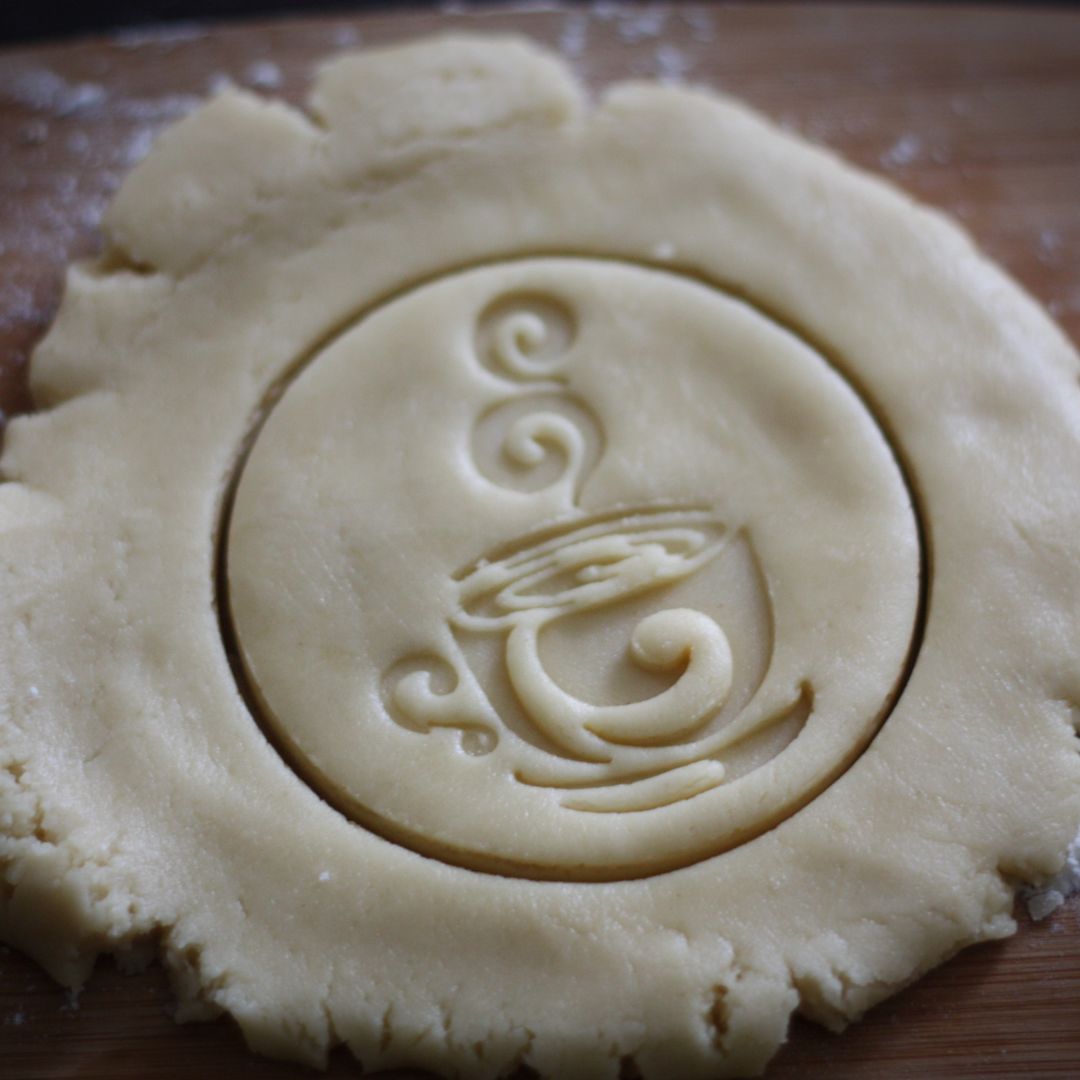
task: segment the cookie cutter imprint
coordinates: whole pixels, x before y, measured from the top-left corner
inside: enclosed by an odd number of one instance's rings
[[[157,936],[188,1013],[231,1012],[255,1049],[317,1063],[342,1040],[372,1069],[404,1063],[492,1076],[523,1062],[554,1076],[614,1074],[630,1058],[644,1075],[741,1075],[761,1068],[782,1040],[793,1008],[836,1027],[967,943],[1011,933],[1014,886],[1054,872],[1080,818],[1076,741],[1079,566],[1074,556],[1080,503],[1060,480],[1077,456],[1077,357],[1051,322],[950,223],[726,100],[684,89],[619,84],[590,107],[562,65],[522,41],[451,38],[338,60],[320,72],[308,116],[231,89],[165,134],[107,213],[108,254],[71,271],[63,307],[31,370],[40,412],[10,425],[0,499],[11,703],[0,738],[5,889],[1,929],[63,982],[81,982],[97,954]],[[431,472],[420,433],[440,431],[438,491],[476,496],[457,521],[429,529],[447,554],[414,567],[425,588],[347,611],[310,576],[322,556],[382,550],[424,529],[402,515]],[[607,619],[623,603],[639,658],[672,669],[643,707],[566,690],[547,661],[573,675],[576,644],[545,654],[542,635],[562,619]],[[670,425],[717,385],[737,390],[718,412],[739,464],[762,468],[761,488],[739,498],[718,452],[686,460],[627,427],[616,379],[645,379],[657,357],[678,375],[634,401]],[[345,473],[363,489],[403,478],[400,501],[346,499],[336,549],[310,528],[340,494],[334,454],[360,452],[369,436],[387,448],[385,465]],[[746,729],[751,751],[734,769],[723,733],[775,690],[782,722]],[[736,579],[752,582],[739,602],[766,630],[743,638],[729,611],[693,607]],[[830,497],[840,514],[853,491],[873,544],[808,511]],[[418,365],[436,412],[412,414],[418,438],[401,439],[411,399],[400,381]],[[333,408],[365,391],[385,404],[358,435]],[[388,653],[366,667],[332,652],[344,631]],[[762,430],[793,441],[774,462],[751,438]],[[422,642],[408,617],[426,597],[438,598]],[[656,348],[613,368],[626,334]],[[359,726],[333,705],[367,694]],[[699,409],[693,429],[705,440],[717,415]],[[781,528],[777,491],[800,529]],[[855,443],[822,436],[839,419]],[[642,446],[653,471],[626,467]],[[799,627],[818,651],[798,657]],[[312,672],[327,700],[312,711]],[[690,606],[665,601],[686,585]]]
[[[870,414],[824,360],[741,304],[669,272],[595,259],[531,258],[450,275],[384,305],[311,359],[260,425],[227,502],[218,601],[244,662],[238,677],[269,721],[285,758],[346,816],[429,855],[480,870],[554,880],[624,880],[695,862],[759,834],[809,800],[857,755],[897,694],[909,661],[919,590],[917,529],[900,470]],[[851,636],[878,639],[873,655],[845,648]],[[404,759],[424,790],[396,775]],[[668,673],[649,685],[641,671]]]

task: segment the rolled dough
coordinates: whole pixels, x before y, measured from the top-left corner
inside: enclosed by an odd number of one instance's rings
[[[796,1009],[836,1028],[966,944],[1011,933],[1014,889],[1055,873],[1080,822],[1080,543],[1080,407],[1080,361],[1047,317],[949,222],[730,101],[705,92],[637,83],[614,86],[593,106],[557,60],[522,40],[455,37],[348,56],[322,69],[306,114],[229,89],[164,135],[107,212],[107,253],[72,269],[60,314],[32,364],[37,413],[10,424],[0,485],[4,707],[0,720],[0,934],[76,986],[99,954],[156,938],[188,1016],[231,1012],[254,1049],[318,1065],[342,1041],[371,1069],[407,1065],[491,1078],[524,1063],[547,1076],[743,1077],[763,1069]]]

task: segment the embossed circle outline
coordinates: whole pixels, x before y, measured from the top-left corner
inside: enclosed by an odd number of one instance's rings
[[[538,881],[607,882],[648,878],[701,863],[778,828],[832,786],[865,754],[902,698],[918,660],[928,614],[932,584],[932,554],[919,492],[900,442],[841,357],[797,325],[736,287],[716,282],[708,276],[662,262],[587,253],[530,252],[513,257],[480,260],[439,270],[374,300],[317,340],[268,388],[249,422],[224,486],[216,517],[214,591],[220,634],[236,685],[251,717],[283,762],[318,798],[356,826],[426,858],[476,873]],[[723,837],[714,849],[692,858],[637,872],[607,872],[602,866],[593,872],[566,873],[522,865],[477,866],[475,854],[406,829],[372,811],[362,819],[320,782],[315,769],[276,732],[255,678],[246,670],[230,599],[228,575],[228,541],[235,500],[250,455],[266,422],[298,377],[329,348],[383,308],[443,280],[475,270],[517,266],[535,259],[552,258],[587,261],[648,270],[691,282],[746,305],[764,321],[786,331],[816,355],[846,385],[874,425],[886,445],[908,498],[917,542],[917,599],[908,647],[897,680],[884,701],[876,727],[858,752],[819,784],[800,794],[777,821],[747,831],[728,843]]]

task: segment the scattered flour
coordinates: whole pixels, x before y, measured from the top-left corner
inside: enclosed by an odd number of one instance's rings
[[[923,145],[919,136],[913,133],[905,133],[880,157],[880,164],[887,169],[906,166],[916,161],[922,153]]]
[[[1064,867],[1055,877],[1040,887],[1026,890],[1022,893],[1031,918],[1036,921],[1044,919],[1063,904],[1068,897],[1080,891],[1080,833],[1070,846]]]
[[[37,305],[32,291],[17,282],[2,283],[0,278],[0,330],[11,328],[25,322],[33,320],[37,312]],[[28,694],[32,698],[36,696],[33,687]]]
[[[56,118],[63,118],[101,105],[107,97],[104,87],[93,82],[71,83],[48,68],[33,66],[12,66],[0,75],[0,99],[24,106],[38,112],[47,112]]]
[[[1042,228],[1039,232],[1036,245],[1036,249],[1038,260],[1045,265],[1054,265],[1060,263],[1063,255],[1065,245],[1063,236],[1057,230],[1050,228]]]
[[[621,9],[621,5],[614,0],[594,0],[590,8],[590,12],[593,17],[600,21],[610,21],[619,17]]]
[[[660,82],[667,84],[678,83],[684,80],[693,65],[686,53],[671,43],[664,43],[657,46],[654,55],[657,77]]]
[[[358,46],[361,42],[361,35],[358,29],[354,26],[345,24],[334,27],[331,36],[331,43],[337,48],[343,49]]]
[[[90,148],[91,142],[89,136],[83,131],[79,130],[71,133],[67,138],[65,145],[69,151],[77,156],[84,156]]]
[[[617,15],[616,31],[621,41],[631,44],[657,38],[662,34],[669,16],[669,9],[662,7],[648,7],[646,8],[623,8]]]
[[[24,125],[19,134],[19,141],[24,145],[39,145],[43,143],[47,140],[49,133],[49,129],[48,124],[43,121],[37,120]]]
[[[1080,315],[1080,286],[1073,289],[1065,295],[1060,295],[1048,301],[1047,307],[1050,314],[1057,318]]]
[[[54,111],[61,117],[100,105],[106,100],[106,91],[102,85],[94,83],[81,83],[73,86]]]
[[[244,75],[245,81],[254,88],[264,90],[273,90],[282,86],[283,78],[281,70],[277,64],[268,60],[260,60],[252,63],[246,68]]]
[[[561,28],[558,43],[559,51],[567,58],[573,60],[579,59],[584,53],[587,45],[588,29],[588,17],[580,11],[574,11],[567,14]]]
[[[131,28],[119,31],[110,38],[110,43],[120,48],[131,49],[141,48],[145,46],[171,46],[201,40],[207,36],[207,30],[195,22],[179,22],[174,23]]]
[[[125,119],[162,125],[185,115],[201,104],[203,99],[199,95],[174,93],[148,98],[121,98],[113,102],[111,107],[115,114]]]
[[[131,167],[144,157],[160,130],[199,104],[200,97],[185,93],[126,95],[97,82],[73,81],[41,63],[15,59],[0,66],[0,106],[9,105],[26,117],[12,146],[0,151],[0,189],[9,197],[18,196],[19,212],[0,216],[0,330],[13,331],[46,324],[56,302],[55,284],[34,286],[18,268],[31,264],[54,268],[57,279],[72,257],[93,251],[103,210]],[[39,170],[40,153],[55,139],[63,157],[63,169]],[[97,138],[98,129],[117,120],[123,124],[109,138]],[[162,39],[157,32],[137,41],[129,36],[122,38],[129,47]],[[192,30],[165,35],[168,42],[193,39]]]
[[[121,157],[123,164],[127,167],[132,167],[144,158],[149,153],[158,132],[156,128],[145,127],[137,129],[124,145]]]
[[[687,8],[680,12],[682,19],[690,29],[693,40],[700,43],[709,43],[715,40],[715,31],[711,13],[705,8]]]

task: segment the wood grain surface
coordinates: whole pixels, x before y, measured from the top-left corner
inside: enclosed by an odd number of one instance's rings
[[[100,211],[124,174],[147,150],[155,134],[227,80],[301,103],[315,63],[335,51],[441,30],[523,31],[562,51],[594,88],[624,77],[686,78],[738,94],[783,124],[892,179],[918,197],[949,211],[1048,308],[1075,341],[1080,339],[1080,13],[1012,9],[808,6],[560,7],[533,4],[528,8],[297,19],[229,26],[189,26],[0,52],[0,406],[8,415],[31,407],[25,377],[29,353],[57,308],[66,262],[98,249]],[[767,1073],[772,1078],[1080,1077],[1080,906],[1075,898],[1039,925],[1024,921],[1016,938],[968,950],[876,1010],[839,1037],[796,1020],[789,1042]],[[186,1078],[220,1076],[279,1078],[312,1073],[250,1056],[230,1022],[176,1027],[170,1016],[170,995],[161,970],[123,976],[106,960],[77,999],[54,985],[23,957],[6,950],[0,957],[0,1076],[7,1078]],[[358,1075],[360,1066],[341,1049],[332,1057],[330,1076]]]

